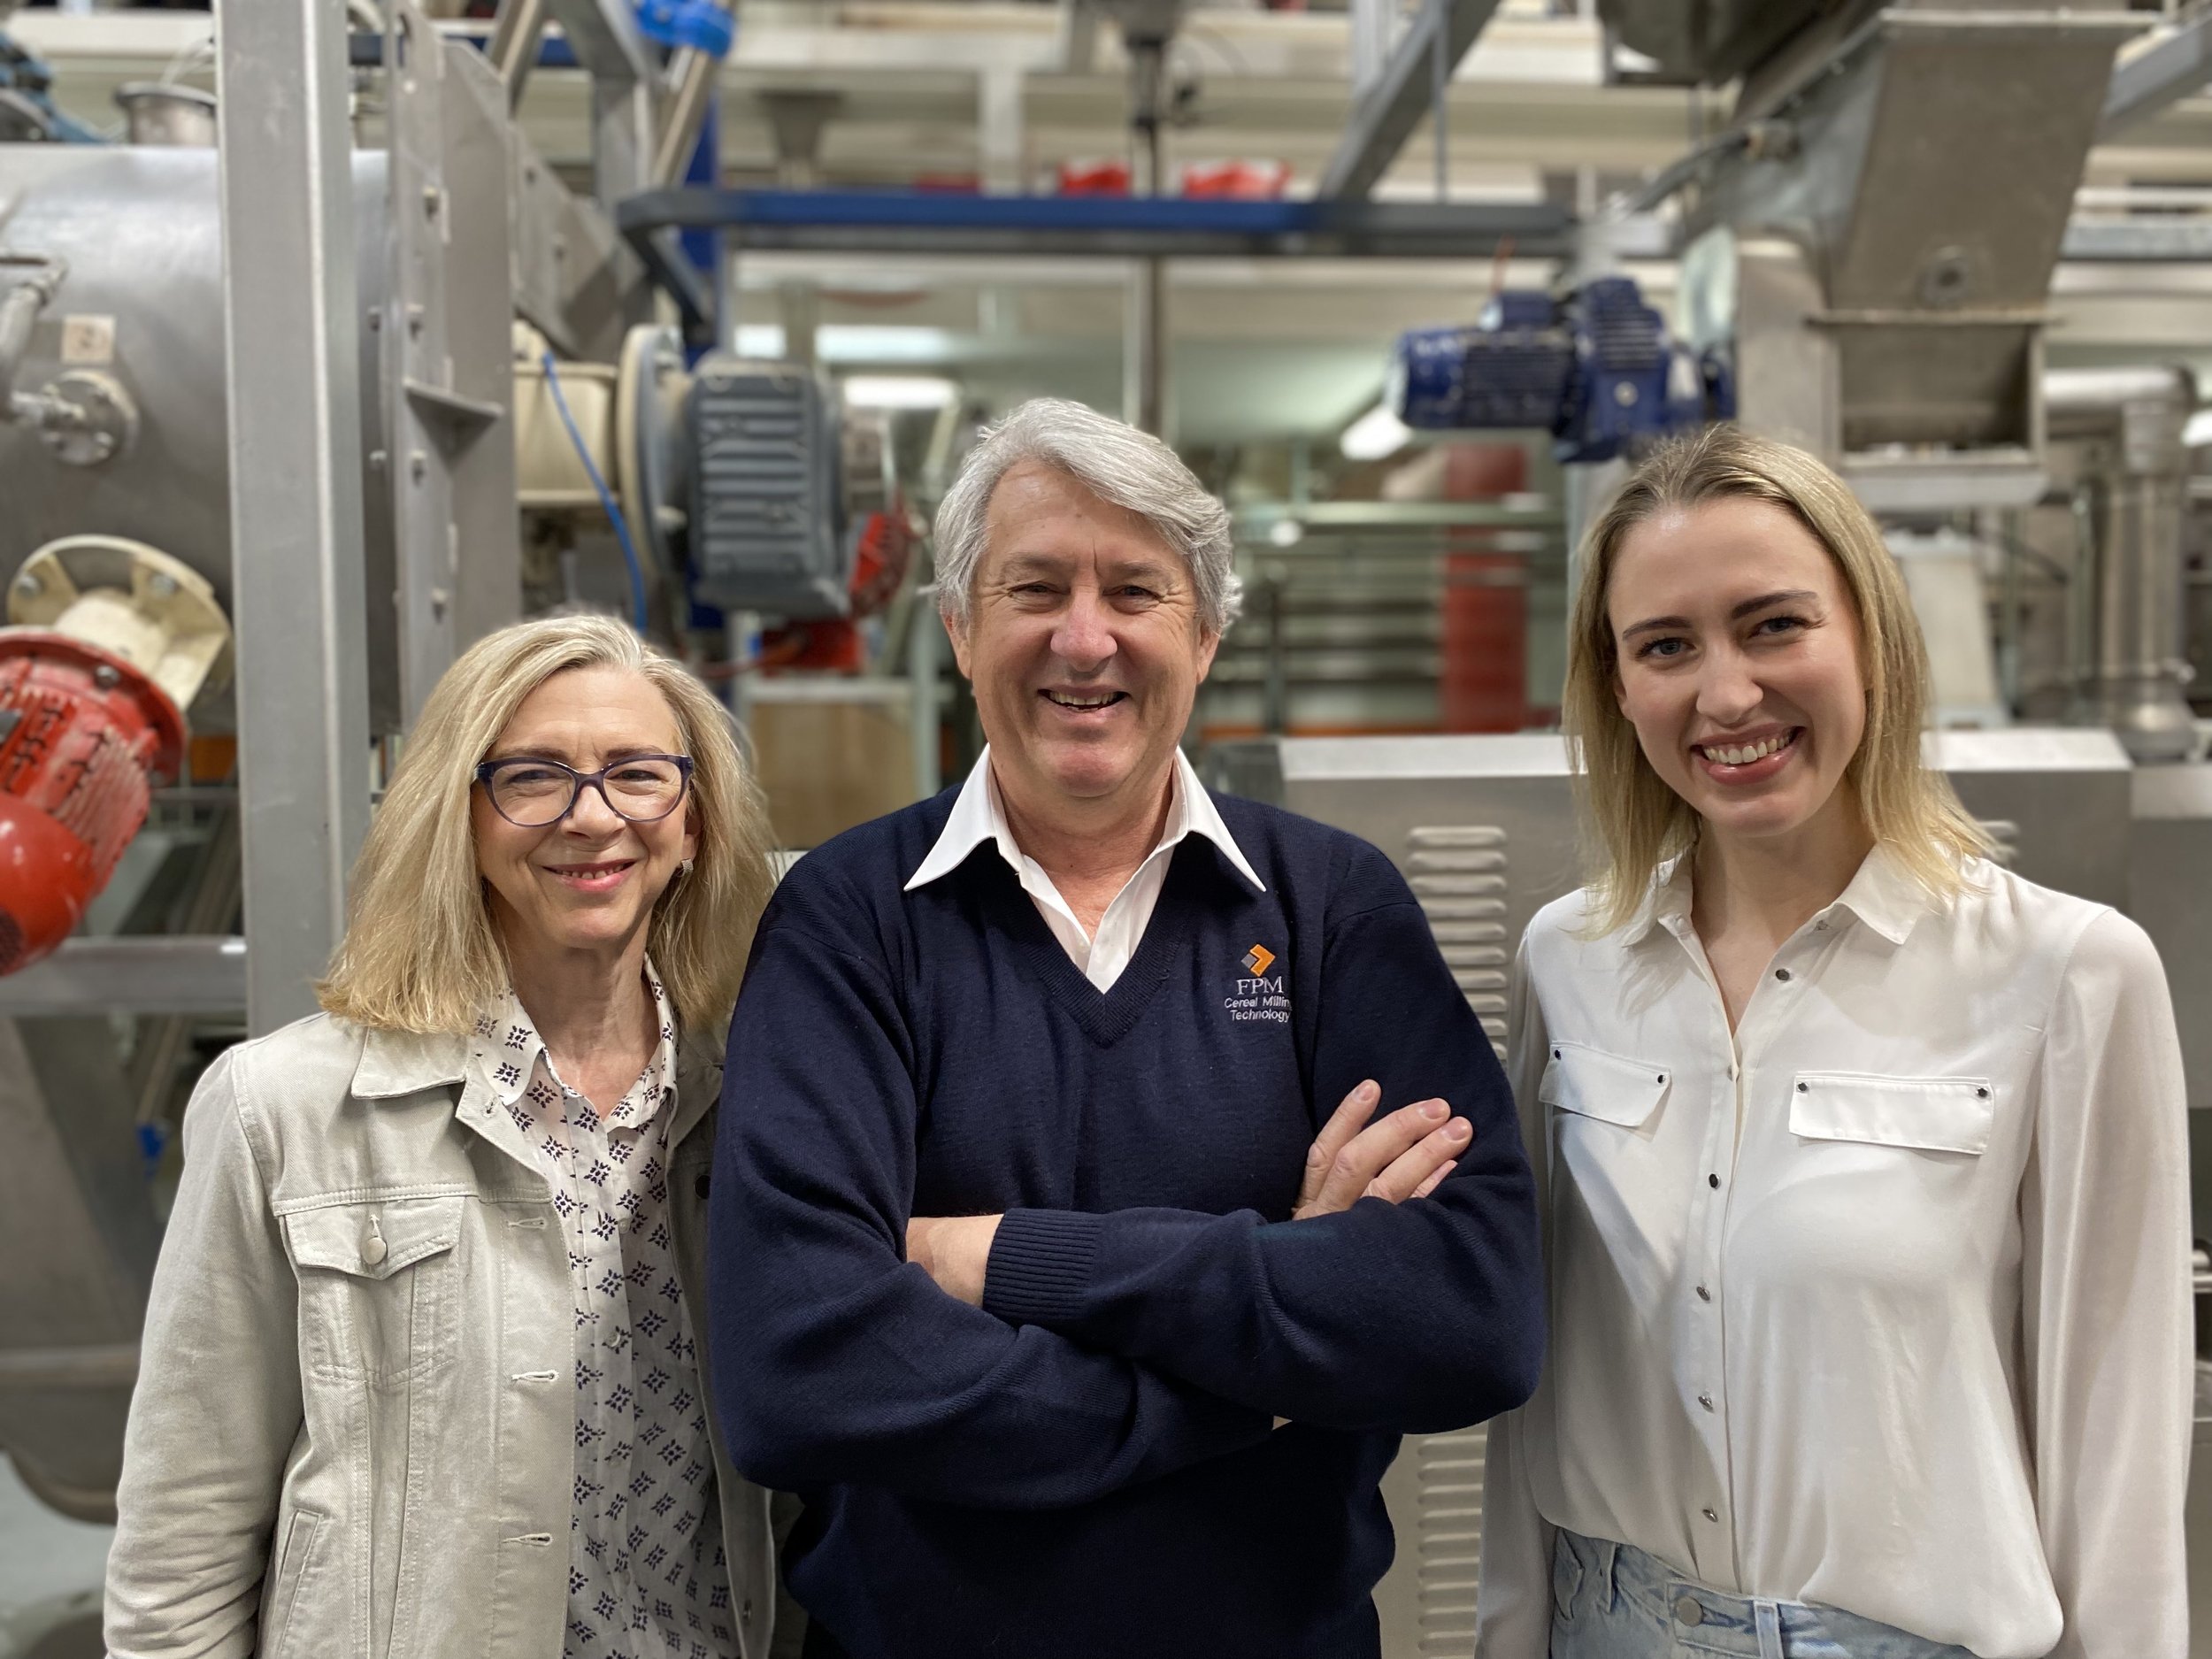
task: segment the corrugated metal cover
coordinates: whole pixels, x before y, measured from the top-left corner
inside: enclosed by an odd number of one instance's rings
[[[798,365],[709,358],[699,368],[688,409],[693,446],[691,551],[699,597],[715,605],[802,620],[844,615],[848,608],[850,557],[843,534],[837,423],[833,401],[815,375]]]

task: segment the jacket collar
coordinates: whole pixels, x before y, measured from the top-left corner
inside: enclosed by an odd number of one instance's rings
[[[1812,919],[1822,922],[1845,912],[1893,945],[1902,943],[1920,919],[1932,907],[1934,901],[1888,847],[1878,842],[1868,854],[1844,891]],[[1661,926],[1678,935],[1689,926],[1693,896],[1692,857],[1687,852],[1661,864],[1640,907],[1624,930],[1624,942],[1631,948],[1640,943]]]
[[[460,1033],[419,1033],[370,1028],[365,1030],[361,1055],[349,1087],[353,1097],[368,1100],[395,1099],[462,1081],[467,1070],[468,1039]]]
[[[428,1090],[467,1083],[469,1038],[460,1033],[417,1033],[365,1028],[362,1050],[349,1088],[355,1098],[374,1101],[399,1099]],[[680,1142],[719,1098],[725,1046],[724,1033],[714,1031],[696,1034],[684,1033],[677,1046],[678,1115],[672,1128],[673,1138]],[[465,1086],[457,1109],[463,1120],[480,1129],[495,1121],[491,1091]]]

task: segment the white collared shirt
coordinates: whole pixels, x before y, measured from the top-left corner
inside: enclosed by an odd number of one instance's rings
[[[673,1010],[649,963],[645,974],[660,1020],[659,1040],[642,1072],[605,1118],[557,1074],[541,1034],[511,989],[501,1008],[479,1019],[472,1043],[471,1062],[533,1147],[565,1232],[574,1307],[575,1471],[564,1659],[683,1654],[696,1659],[735,1659],[739,1653],[696,1345],[680,1295],[668,1217],[669,1139],[675,1116],[676,1048]]]
[[[2126,918],[1976,862],[1973,891],[1939,905],[1878,848],[1843,893],[1779,949],[1732,1033],[1692,918],[1688,860],[1663,871],[1639,918],[1614,933],[1582,938],[1583,894],[1547,906],[1525,937],[1510,1029],[1511,1071],[1545,1216],[1551,1329],[1547,1370],[1536,1397],[1492,1428],[1479,1615],[1479,1659],[1540,1659],[1549,1646],[1552,1528],[1637,1545],[1692,1578],[1736,1594],[1827,1604],[1994,1659],[2046,1655],[2183,1659],[2186,1610],[2182,1520],[2193,1394],[2186,1102],[2169,991],[2150,941]]]
[[[1248,862],[1182,751],[1175,751],[1170,808],[1161,841],[1103,912],[1094,934],[1087,933],[1048,873],[1017,845],[1006,815],[987,745],[959,794],[945,827],[903,889],[910,892],[957,869],[979,844],[993,841],[1074,965],[1102,992],[1110,988],[1136,954],[1164,885],[1174,848],[1194,833],[1211,841],[1254,887],[1263,893],[1267,889]]]

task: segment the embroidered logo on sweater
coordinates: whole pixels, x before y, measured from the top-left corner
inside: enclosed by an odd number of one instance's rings
[[[1278,964],[1279,956],[1263,944],[1255,944],[1240,960],[1249,976],[1233,980],[1233,993],[1225,999],[1225,1006],[1232,1021],[1288,1022],[1291,1003],[1284,992],[1285,976],[1269,977],[1268,970]]]

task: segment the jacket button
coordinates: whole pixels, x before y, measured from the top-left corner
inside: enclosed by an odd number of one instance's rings
[[[695,1184],[695,1196],[703,1202],[709,1197],[710,1185],[710,1172],[703,1172],[697,1176]]]
[[[749,1598],[741,1603],[740,1611],[741,1624],[749,1624],[753,1617],[753,1602]]]
[[[1678,1599],[1673,1610],[1678,1622],[1687,1628],[1700,1626],[1704,1619],[1704,1610],[1694,1596],[1686,1594]]]
[[[1715,1509],[1709,1506],[1701,1510],[1703,1516],[1709,1522],[1717,1523],[1721,1519],[1718,1511]]]

